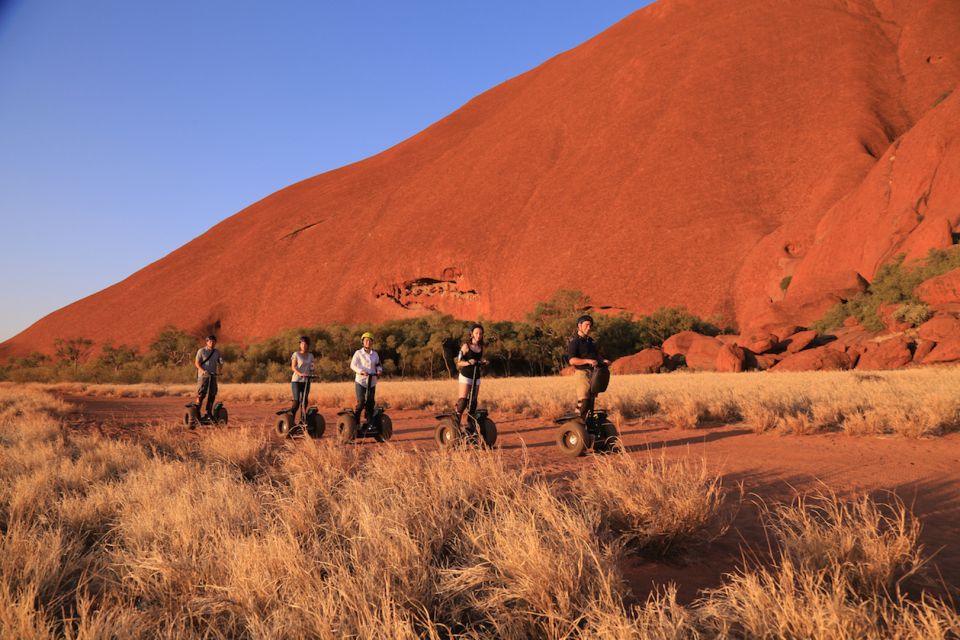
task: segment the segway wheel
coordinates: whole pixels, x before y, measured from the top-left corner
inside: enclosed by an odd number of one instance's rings
[[[228,411],[224,406],[220,406],[215,413],[215,421],[219,424],[224,425],[228,424]]]
[[[351,413],[340,414],[336,427],[337,429],[337,438],[340,443],[345,444],[352,442],[356,438],[357,432],[357,421],[355,416]]]
[[[293,416],[289,413],[284,413],[279,415],[276,424],[276,431],[279,436],[284,437],[289,437],[293,426]]]
[[[577,457],[583,455],[586,450],[589,447],[588,436],[584,425],[581,419],[575,419],[561,425],[558,430],[557,434],[556,443],[562,453],[571,457]]]
[[[482,420],[479,426],[481,445],[488,448],[494,447],[498,434],[496,425],[494,421],[487,417]]]
[[[188,428],[192,430],[196,428],[196,423],[193,417],[193,412],[191,409],[187,409],[184,414],[183,419],[183,425]]]
[[[594,446],[595,451],[603,453],[615,453],[623,450],[622,442],[618,431],[616,427],[612,422],[605,420],[599,427],[599,434]]]
[[[381,415],[379,429],[374,438],[379,442],[385,442],[391,439],[393,434],[393,427],[391,418],[385,413]]]
[[[313,438],[321,438],[325,431],[325,420],[314,407],[308,410],[306,417],[308,434]]]
[[[441,449],[447,449],[454,448],[460,440],[461,435],[459,426],[452,417],[446,417],[439,420],[435,432],[435,440]]]

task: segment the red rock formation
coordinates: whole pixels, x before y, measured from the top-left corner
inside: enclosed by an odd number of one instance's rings
[[[881,370],[901,368],[911,363],[913,356],[910,349],[911,343],[906,337],[899,336],[872,345],[866,349],[859,359],[856,368],[861,369]]]
[[[915,364],[920,364],[924,363],[925,359],[936,346],[936,343],[930,340],[920,340],[917,345],[912,362]]]
[[[687,367],[694,370],[703,371],[711,371],[716,370],[716,365],[718,354],[722,347],[726,346],[716,338],[697,334],[697,337],[692,340],[685,356]]]
[[[660,372],[665,366],[666,360],[664,352],[659,349],[651,348],[642,350],[635,354],[619,358],[612,363],[610,367],[611,373],[616,374],[650,374]]]
[[[771,371],[803,371],[826,370],[843,370],[852,368],[856,363],[856,359],[848,354],[826,346],[822,346],[789,355],[772,367]]]
[[[797,332],[783,341],[786,346],[786,350],[790,353],[796,353],[802,350],[811,344],[817,337],[817,333],[818,332],[811,330]]]
[[[939,343],[947,340],[960,339],[960,319],[950,315],[940,315],[932,318],[921,325],[918,329],[918,334],[921,339],[927,340]]]
[[[795,0],[659,0],[581,45],[475,98],[425,131],[369,159],[305,180],[268,196],[112,287],[56,311],[0,347],[0,358],[51,348],[54,338],[80,336],[144,346],[168,323],[200,334],[213,327],[227,343],[271,335],[284,328],[335,321],[380,321],[438,310],[462,317],[518,318],[559,288],[583,290],[594,302],[644,314],[665,305],[684,305],[704,318],[718,313],[742,327],[815,320],[829,303],[857,288],[898,250],[921,254],[958,228],[960,178],[960,94],[946,95],[960,80],[960,4],[954,0]],[[291,304],[292,283],[305,281],[296,304]],[[467,220],[475,231],[469,243],[460,242]],[[583,247],[601,247],[585,263]]]
[[[960,269],[955,269],[947,273],[927,280],[917,287],[915,293],[919,299],[930,305],[938,305],[955,303],[960,301]]]
[[[714,366],[715,370],[719,372],[742,372],[745,368],[746,358],[746,354],[744,349],[736,345],[728,344],[722,344],[716,355]]]
[[[683,331],[673,335],[663,342],[662,348],[663,352],[669,356],[680,355],[686,355],[694,341],[704,336],[694,331]]]

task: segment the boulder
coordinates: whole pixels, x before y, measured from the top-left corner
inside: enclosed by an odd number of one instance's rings
[[[960,337],[956,337],[942,342],[938,342],[934,348],[923,359],[923,364],[940,364],[960,361]]]
[[[773,367],[770,371],[802,371],[825,370],[845,370],[853,367],[856,361],[850,354],[823,346],[788,355]]]
[[[660,372],[664,368],[666,361],[666,356],[662,350],[655,348],[649,348],[634,354],[619,358],[611,364],[610,369],[612,373],[621,375],[630,374],[651,374]]]
[[[950,304],[960,302],[960,269],[954,269],[948,273],[928,279],[919,285],[915,290],[916,297],[931,306]]]
[[[936,343],[934,341],[921,339],[918,343],[914,352],[912,362],[915,364],[922,364],[929,353],[936,347]]]
[[[878,308],[878,314],[888,331],[892,333],[896,333],[906,331],[912,328],[910,324],[901,320],[897,320],[894,316],[895,312],[903,305],[895,304],[891,304],[881,303]]]
[[[712,337],[696,334],[697,337],[692,341],[685,356],[687,367],[694,370],[709,371],[715,370],[716,366],[717,355],[723,343]]]
[[[911,343],[905,336],[898,336],[869,346],[860,357],[856,369],[884,370],[901,368],[912,362],[913,354],[910,349]]]
[[[762,327],[764,331],[774,336],[778,342],[785,340],[788,337],[798,332],[805,330],[805,327],[789,324],[769,324]]]
[[[567,366],[560,370],[559,374],[561,375],[559,376],[572,376],[575,370],[576,369],[572,366]]]
[[[779,339],[773,334],[767,331],[759,331],[746,335],[741,335],[737,342],[738,345],[756,354],[768,353],[776,349],[779,343]]]
[[[759,354],[755,356],[756,368],[762,371],[770,369],[786,357],[786,354]]]
[[[679,354],[685,356],[694,340],[705,337],[698,333],[693,331],[682,331],[672,336],[665,340],[662,346],[663,352],[669,356],[673,356]]]
[[[739,344],[740,336],[732,334],[719,334],[716,338],[724,344],[727,345],[732,345]]]
[[[938,315],[919,326],[918,334],[921,339],[934,341],[938,343],[944,341],[956,339],[960,339],[960,320],[951,315]]]
[[[786,349],[789,353],[796,353],[802,350],[811,344],[817,337],[817,332],[812,330],[808,330],[806,331],[801,331],[790,336],[785,339],[784,342]]]
[[[904,262],[906,263],[925,258],[931,249],[944,249],[953,245],[952,228],[949,221],[943,217],[927,216],[910,234],[899,250],[905,254]]]
[[[746,353],[743,348],[732,344],[722,344],[716,355],[715,364],[715,370],[719,372],[740,372],[744,370],[746,365]]]

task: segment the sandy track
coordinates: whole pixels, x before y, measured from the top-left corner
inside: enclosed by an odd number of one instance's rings
[[[676,429],[658,420],[625,422],[621,432],[629,455],[704,458],[711,469],[723,474],[728,487],[740,482],[748,496],[731,530],[708,547],[669,562],[632,558],[623,570],[638,598],[643,598],[653,584],[676,581],[682,601],[692,599],[698,589],[719,584],[721,574],[741,565],[741,548],[744,543],[758,549],[766,547],[755,501],[788,500],[797,493],[825,487],[844,495],[865,491],[882,499],[884,492],[895,492],[923,522],[921,541],[929,552],[936,552],[932,578],[938,581],[937,572],[952,586],[953,595],[960,595],[960,509],[960,434],[915,441],[898,437],[855,437],[837,433],[809,436],[756,435],[741,425],[719,425],[693,430]],[[68,416],[67,422],[76,429],[98,429],[110,435],[180,421],[184,398],[109,398],[67,396],[77,410]],[[563,475],[589,463],[589,458],[569,459],[561,456],[554,444],[555,426],[550,418],[531,418],[515,415],[494,415],[499,431],[498,445],[506,456],[521,459],[524,448],[531,465],[549,475]],[[389,411],[394,423],[394,444],[413,450],[433,451],[434,411]],[[220,429],[257,428],[272,433],[276,405],[265,403],[230,403],[230,425]],[[322,408],[328,430],[323,439],[333,443],[332,430],[337,411]],[[185,437],[202,438],[209,427],[184,432]],[[384,446],[369,440],[358,445],[365,447]]]

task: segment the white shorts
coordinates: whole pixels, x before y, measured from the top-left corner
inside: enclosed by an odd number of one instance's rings
[[[465,384],[470,385],[474,382],[472,378],[464,376],[463,374],[459,374],[458,380],[460,384]],[[476,381],[476,386],[479,387],[480,383],[480,377]]]

